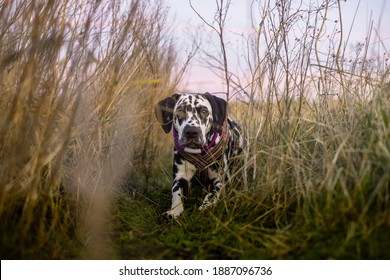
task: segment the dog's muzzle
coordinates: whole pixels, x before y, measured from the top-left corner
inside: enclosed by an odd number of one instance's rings
[[[200,148],[204,146],[203,140],[202,133],[201,129],[199,127],[191,126],[186,126],[183,130],[182,135],[180,140],[180,144],[186,147],[193,148]]]

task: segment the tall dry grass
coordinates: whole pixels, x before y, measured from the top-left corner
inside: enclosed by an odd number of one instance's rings
[[[371,25],[364,44],[358,46],[353,55],[349,54],[349,41],[345,38],[349,31],[342,24],[341,3],[334,1],[323,1],[318,4],[305,5],[288,1],[281,2],[263,1],[253,4],[260,13],[256,15],[254,34],[249,39],[253,48],[249,50],[248,62],[252,63],[249,86],[244,82],[239,80],[235,82],[247,107],[242,116],[249,143],[247,151],[247,160],[253,167],[252,177],[258,185],[271,187],[283,206],[291,202],[296,194],[306,196],[326,188],[330,194],[339,186],[348,201],[351,185],[359,186],[371,168],[373,154],[377,151],[375,137],[387,141],[387,134],[376,128],[376,122],[383,117],[377,115],[379,99],[382,106],[388,106],[384,87],[389,78],[389,64],[385,61],[387,49],[378,50],[376,45],[371,46],[373,25]],[[369,57],[370,47],[377,51],[378,57]],[[379,188],[386,192],[386,183]],[[380,42],[380,36],[374,39]]]
[[[199,259],[205,256],[253,257],[260,253],[266,257],[310,256],[312,247],[317,252],[311,256],[363,258],[387,256],[380,244],[387,244],[382,234],[390,228],[389,192],[390,124],[388,79],[389,67],[385,57],[369,57],[371,47],[378,51],[378,45],[371,45],[374,27],[370,25],[366,42],[348,54],[348,36],[339,13],[340,1],[325,1],[306,4],[293,1],[252,1],[253,33],[243,39],[244,51],[239,55],[245,75],[229,70],[229,46],[224,28],[231,1],[221,0],[214,25],[222,47],[218,55],[207,54],[208,65],[226,79],[228,99],[234,96],[240,101],[229,101],[230,110],[239,120],[248,142],[238,175],[243,174],[242,185],[234,185],[216,209],[205,215],[196,214],[195,224],[185,217],[169,230],[154,222],[160,199],[169,200],[163,193],[158,195],[152,209],[137,196],[136,211],[116,214],[138,225],[131,225],[122,241],[141,250],[144,243],[133,236],[145,236],[150,244],[161,246],[164,241],[171,245],[161,251],[169,256],[177,256],[170,249],[187,244],[182,254],[193,251],[193,243],[200,249]],[[98,2],[72,1],[4,1],[0,2],[0,226],[1,238],[0,255],[4,258],[116,258],[116,253],[110,243],[113,234],[110,230],[112,203],[119,186],[125,184],[136,190],[131,176],[141,175],[145,187],[166,175],[167,191],[170,186],[170,172],[159,162],[168,162],[160,129],[156,129],[152,107],[161,97],[171,94],[182,72],[176,65],[176,58],[166,21],[166,11],[162,3],[146,0]],[[187,242],[177,242],[177,238],[186,238],[187,230],[196,237]],[[129,210],[134,200],[129,197],[124,208]],[[221,233],[221,239],[210,238]],[[134,226],[139,232],[133,235]]]
[[[151,126],[153,114],[150,104],[156,103],[157,99],[175,86],[176,78],[175,52],[171,40],[167,35],[166,10],[162,4],[144,0],[124,1],[12,1],[2,0],[0,4],[0,77],[1,86],[0,121],[0,218],[1,238],[0,255],[4,258],[105,258],[116,257],[109,249],[110,204],[118,188],[133,170],[150,171],[149,161],[162,145],[157,142],[151,142],[155,133]]]
[[[224,78],[230,93],[227,98],[234,96],[241,101],[230,101],[230,110],[239,119],[247,139],[241,172],[245,177],[240,187],[243,191],[232,190],[232,202],[238,195],[240,203],[225,203],[227,213],[232,213],[228,223],[247,217],[248,225],[240,228],[240,240],[245,240],[244,236],[267,247],[274,256],[297,252],[311,243],[318,247],[318,255],[326,251],[328,255],[361,258],[385,255],[378,245],[383,234],[390,226],[389,151],[389,105],[388,87],[389,75],[388,52],[371,18],[365,42],[359,44],[351,51],[349,37],[351,30],[343,24],[341,1],[300,2],[292,1],[251,1],[252,33],[235,35],[236,40],[243,43],[240,51],[229,49],[229,42],[225,39],[230,33],[225,27],[231,1],[218,1],[216,16],[224,15],[213,23],[216,36],[221,43],[221,48],[230,52],[230,58],[239,56],[242,73],[226,67],[223,54],[206,54],[206,63]],[[314,242],[316,238],[330,238],[333,234],[338,247]],[[291,237],[296,235],[302,236],[291,243]],[[352,247],[354,252],[349,255],[345,252]],[[268,232],[264,227],[278,230]]]

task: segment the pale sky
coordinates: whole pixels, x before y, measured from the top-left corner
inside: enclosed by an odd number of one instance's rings
[[[381,56],[389,57],[390,47],[390,1],[382,0],[341,0],[343,27],[343,37],[346,38],[350,29],[351,32],[347,47],[346,55],[350,54],[354,55],[355,46],[359,43],[364,43],[367,35],[367,31],[370,25],[370,18],[373,22],[374,30],[370,42],[373,55],[379,51]],[[190,7],[188,0],[165,0],[166,5],[169,7],[169,20],[175,22],[172,31],[177,43],[177,49],[183,62],[188,53],[192,51],[193,42],[194,38],[199,38],[202,49],[212,52],[218,52],[219,45],[218,38],[215,33],[210,28],[206,26]],[[232,0],[227,18],[226,35],[226,41],[229,45],[229,49],[239,49],[242,37],[250,34],[253,30],[251,27],[250,7],[252,2],[258,2],[251,0]],[[178,89],[182,91],[186,90],[196,92],[215,92],[224,91],[225,87],[223,83],[201,60],[200,52],[199,51],[192,61],[191,65]],[[216,9],[216,0],[192,0],[193,5],[204,19],[212,23]],[[228,57],[229,65],[233,72],[237,66],[235,62],[236,57]],[[319,0],[303,0],[304,4],[323,2]],[[328,16],[332,21],[332,16],[336,19],[337,10]],[[352,21],[356,11],[357,11],[355,22],[352,27]]]

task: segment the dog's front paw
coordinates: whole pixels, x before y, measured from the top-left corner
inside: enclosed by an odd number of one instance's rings
[[[165,217],[169,219],[176,219],[182,214],[184,210],[183,207],[175,207],[175,208],[168,211],[164,213]]]
[[[217,200],[217,198],[214,194],[210,193],[206,195],[202,204],[198,209],[199,211],[203,211],[207,209],[208,209],[216,204]]]
[[[209,204],[202,204],[199,208],[198,206],[198,211],[203,211],[211,207],[213,205]]]

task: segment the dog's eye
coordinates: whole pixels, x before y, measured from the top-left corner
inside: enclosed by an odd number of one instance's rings
[[[186,115],[186,113],[184,109],[182,108],[177,108],[175,112],[176,116],[180,118],[184,118]]]
[[[209,115],[209,111],[205,108],[204,108],[201,110],[201,114],[205,117],[207,117]]]

